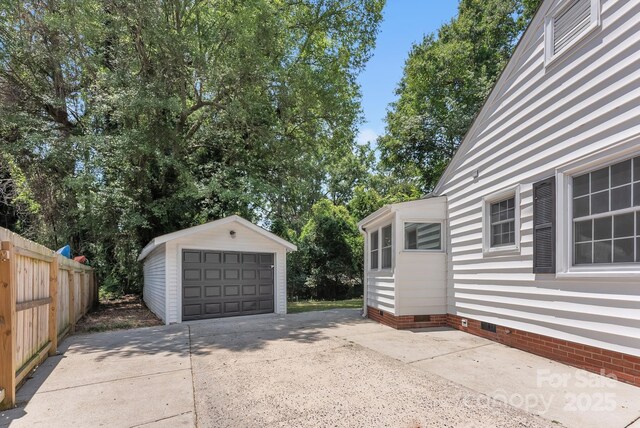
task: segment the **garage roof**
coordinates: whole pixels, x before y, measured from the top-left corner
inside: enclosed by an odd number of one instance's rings
[[[175,239],[185,237],[192,234],[204,232],[229,223],[236,222],[244,226],[285,247],[289,251],[296,251],[297,247],[293,244],[262,228],[237,215],[233,215],[228,217],[210,222],[200,225],[163,235],[155,238],[144,247],[137,260],[141,261],[156,248],[162,244]]]

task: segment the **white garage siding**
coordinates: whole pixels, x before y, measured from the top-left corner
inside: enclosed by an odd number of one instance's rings
[[[580,158],[606,149],[640,153],[640,2],[629,0],[603,0],[601,6],[601,27],[545,69],[544,48],[544,18],[547,11],[559,2],[546,1],[523,38],[512,59],[458,153],[436,189],[437,194],[448,196],[450,237],[449,312],[458,315],[522,330],[639,356],[640,352],[640,281],[639,277],[591,276],[574,277],[549,274],[533,274],[532,183],[557,174],[564,166]],[[498,256],[483,255],[482,197],[520,185],[521,235],[519,252]],[[568,245],[568,238],[557,233],[558,246]],[[559,194],[556,206],[560,212],[564,202]],[[474,179],[476,169],[479,177]]]
[[[144,281],[143,298],[148,308],[161,319],[165,320],[166,275],[165,266],[165,244],[159,246],[146,257],[143,267],[144,275]]]
[[[165,244],[167,249],[167,323],[182,322],[181,277],[179,273],[181,269],[181,255],[183,249],[207,249],[225,251],[275,253],[275,264],[277,271],[275,275],[275,313],[286,314],[286,251],[283,246],[268,238],[236,222],[232,222],[213,229],[179,238],[169,241]],[[236,231],[235,237],[231,238],[230,231]]]

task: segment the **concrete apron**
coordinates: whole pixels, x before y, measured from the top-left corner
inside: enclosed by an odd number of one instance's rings
[[[568,427],[629,427],[640,428],[640,388],[584,371],[453,329],[445,328],[436,328],[411,331],[399,331],[377,324],[371,323],[360,332],[352,329],[337,333],[348,340],[375,351],[392,357],[422,371],[438,375],[467,388]]]
[[[162,426],[173,427],[194,425],[194,405],[190,358],[188,325],[168,326],[86,335],[73,336],[64,341],[59,355],[47,359],[18,392],[19,407],[2,413],[0,417],[0,426],[20,427],[25,426],[67,427],[80,426]]]
[[[452,329],[432,329],[413,332],[397,330],[360,318],[356,310],[336,310],[285,316],[256,316],[96,334],[73,336],[64,342],[60,356],[49,358],[18,393],[22,406],[0,415],[0,426],[104,426],[191,426],[195,425],[193,372],[197,381],[196,398],[206,405],[220,399],[220,394],[207,398],[208,393],[218,391],[219,385],[212,389],[212,373],[225,374],[240,358],[244,363],[260,362],[260,350],[274,361],[293,352],[318,356],[320,363],[327,356],[327,349],[340,346],[334,342],[353,343],[371,351],[369,357],[342,347],[336,350],[347,354],[343,361],[366,357],[375,363],[377,354],[399,362],[388,366],[384,385],[405,379],[403,372],[421,371],[430,376],[436,375],[478,393],[468,395],[470,400],[482,400],[493,397],[517,408],[569,427],[628,427],[640,427],[640,388],[613,381]],[[326,368],[320,364],[317,368],[319,377],[327,370],[343,374],[339,366]],[[204,411],[199,421],[206,426],[208,414]],[[470,402],[469,407],[482,408],[484,403]],[[329,372],[327,389],[334,384]],[[244,394],[242,388],[228,393]],[[318,424],[322,425],[322,415],[316,415]],[[277,376],[283,372],[276,370],[268,375]],[[437,403],[438,395],[429,398]]]

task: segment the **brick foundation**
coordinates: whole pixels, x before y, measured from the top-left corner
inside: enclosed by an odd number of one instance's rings
[[[367,314],[368,318],[380,323],[396,329],[412,329],[447,326],[447,314],[427,315],[419,315],[397,316],[385,311],[370,307],[367,307]]]
[[[495,333],[481,329],[481,321],[466,318],[468,327],[462,327],[462,318],[448,313],[447,318],[448,325],[459,330],[495,341],[511,347],[515,348],[557,361],[598,374],[613,375],[620,381],[640,387],[640,357],[580,344],[524,331],[497,326]]]
[[[367,311],[368,318],[396,329],[410,329],[447,326],[515,348],[572,366],[599,374],[613,375],[620,381],[640,387],[640,357],[580,344],[520,330],[512,329],[497,325],[495,333],[481,328],[481,322],[467,318],[467,327],[462,327],[462,317],[450,314],[442,315],[416,316],[396,316],[388,312],[373,308],[368,306]]]

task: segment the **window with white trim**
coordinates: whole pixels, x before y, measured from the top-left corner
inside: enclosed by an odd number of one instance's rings
[[[376,231],[372,232],[370,242],[371,240],[370,263],[370,269],[378,269],[379,251],[379,233],[376,229]]]
[[[570,48],[574,44],[584,37],[593,29],[599,25],[600,4],[600,0],[567,0],[559,4],[555,9],[551,11],[545,22],[545,58],[547,62],[552,60],[557,56]]]
[[[490,204],[490,247],[497,247],[515,245],[515,196],[499,201]]]
[[[572,187],[573,259],[573,265],[640,263],[640,156],[631,158],[588,173],[572,176]]]
[[[442,224],[438,222],[434,223],[408,222],[404,224],[404,250],[410,250],[433,251],[438,251],[442,249]]]
[[[390,269],[392,266],[392,225],[385,226],[381,230],[382,239],[381,252],[381,269]]]

